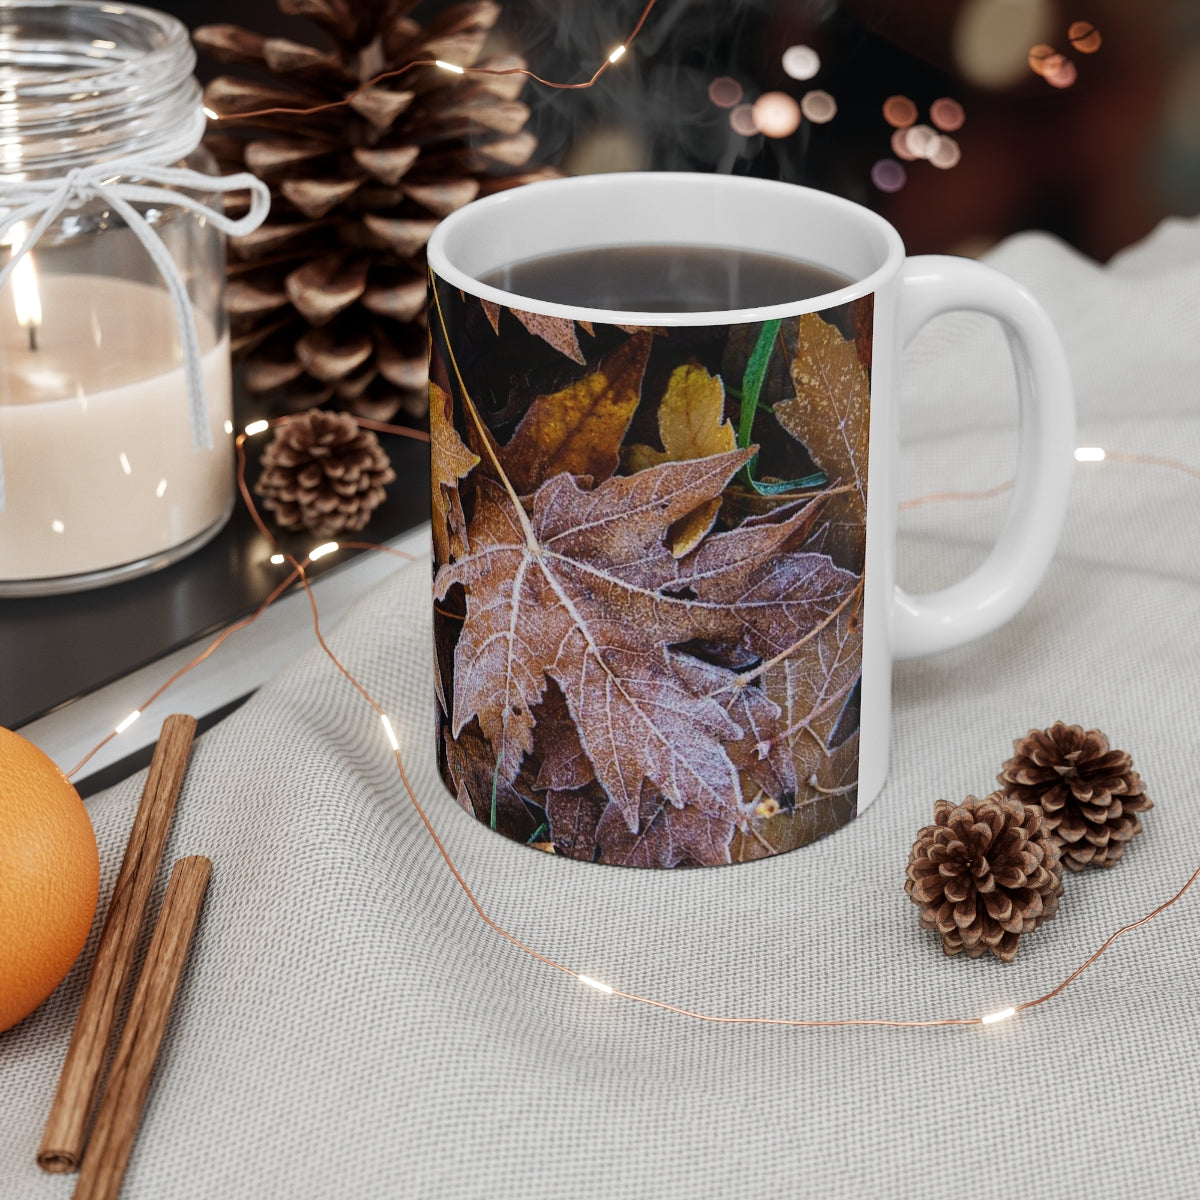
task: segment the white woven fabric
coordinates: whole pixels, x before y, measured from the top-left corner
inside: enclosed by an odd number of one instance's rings
[[[214,877],[122,1193],[128,1200],[227,1197],[711,1197],[1194,1197],[1200,1177],[1199,890],[1124,939],[1056,1000],[989,1029],[794,1029],[708,1025],[601,995],[521,954],[478,920],[403,795],[379,720],[316,648],[198,742],[167,851],[211,855]],[[415,784],[459,866],[489,912],[536,949],[614,985],[711,1012],[828,1018],[974,1016],[1041,995],[1095,950],[1111,931],[1173,895],[1200,861],[1195,749],[1200,697],[1200,482],[1166,468],[1111,462],[1080,465],[1062,549],[1045,585],[1013,624],[976,646],[897,668],[892,774],[883,795],[859,821],[811,847],[768,862],[700,871],[640,872],[562,861],[497,837],[458,810],[433,765],[428,565],[420,562],[380,587],[329,637],[334,650],[392,716]],[[1058,918],[1024,941],[1015,964],[944,958],[901,888],[910,844],[938,797],[988,792],[1014,737],[1059,718],[1100,727],[1133,756],[1156,805],[1119,867],[1070,877]],[[1200,222],[1172,222],[1104,269],[1039,234],[1009,240],[991,261],[1033,288],[1062,330],[1077,382],[1081,443],[1200,463]],[[981,321],[956,316],[929,327],[907,359],[904,495],[1001,483],[1011,465],[1013,402],[1002,338]],[[66,983],[34,1016],[0,1038],[0,1194],[8,1200],[51,1200],[71,1194],[73,1179],[41,1175],[33,1160],[92,952],[91,945]],[[958,575],[980,557],[1002,513],[1004,498],[916,507],[902,519],[902,582],[921,589]],[[107,902],[141,786],[140,775],[92,800]],[[143,721],[170,712],[170,694]]]

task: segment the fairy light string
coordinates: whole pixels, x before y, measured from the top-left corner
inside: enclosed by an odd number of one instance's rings
[[[583,81],[568,83],[547,79],[524,67],[497,68],[466,66],[440,59],[419,59],[377,74],[339,99],[306,107],[290,106],[274,106],[245,111],[218,112],[207,106],[204,110],[212,121],[239,121],[274,115],[308,116],[348,106],[360,95],[381,83],[401,76],[417,68],[430,67],[458,75],[524,76],[548,88],[567,91],[588,89],[594,86],[605,72],[622,58],[642,29],[658,0],[648,0],[633,28],[599,65],[590,77]]]
[[[960,1026],[991,1026],[1055,999],[1084,973],[1122,936],[1149,923],[1177,902],[1200,880],[1200,865],[1174,894],[1143,916],[1118,928],[1063,980],[1039,996],[975,1017],[936,1017],[918,1020],[875,1017],[819,1019],[775,1016],[722,1014],[689,1008],[618,987],[577,970],[533,948],[491,916],[464,877],[421,802],[408,775],[400,742],[387,712],[336,655],[321,631],[319,609],[306,566],[314,558],[311,552],[305,561],[285,552],[282,557],[292,569],[252,614],[226,628],[197,656],[174,673],[121,725],[125,728],[184,675],[210,657],[233,633],[250,626],[282,595],[296,584],[303,588],[309,604],[315,639],[333,666],[359,694],[380,719],[404,792],[444,863],[478,918],[517,950],[584,986],[605,995],[685,1018],[715,1024],[818,1028],[873,1026],[896,1028],[930,1028]],[[293,418],[286,416],[253,423],[236,437],[238,489],[254,523],[274,547],[279,544],[259,512],[246,479],[246,440]],[[1177,470],[1200,482],[1200,470],[1169,457],[1123,453],[1085,446],[1076,457],[1086,462],[1123,462]],[[1012,485],[969,493],[934,493],[908,502],[907,507],[949,499],[985,499]],[[428,441],[426,433],[356,417],[362,427]],[[391,553],[415,561],[412,554],[372,542],[339,542],[336,548]],[[66,775],[74,776],[99,749],[119,734],[115,729]]]
[[[414,555],[373,542],[328,542],[312,549],[304,561],[281,549],[274,533],[261,517],[246,480],[245,441],[292,419],[288,416],[252,422],[236,438],[238,490],[256,527],[274,549],[271,562],[290,565],[290,571],[251,614],[225,628],[201,653],[176,671],[66,774],[73,777],[102,748],[131,725],[180,678],[205,661],[233,634],[249,627],[282,596],[298,584],[307,596],[315,639],[327,659],[378,716],[406,796],[455,882],[481,922],[519,951],[601,994],[694,1020],[717,1024],[821,1028],[867,1026],[918,1028],[993,1025],[1054,999],[1096,962],[1123,935],[1145,925],[1181,899],[1200,878],[1199,866],[1177,892],[1144,916],[1117,928],[1095,951],[1059,983],[1038,997],[978,1016],[906,1020],[882,1017],[813,1019],[773,1016],[721,1014],[692,1009],[621,988],[573,969],[527,944],[489,914],[459,869],[424,808],[407,773],[402,749],[389,715],[331,649],[321,630],[319,609],[306,566],[322,556],[342,550],[389,553],[411,560]],[[521,75],[556,91],[591,89],[611,65],[619,62],[641,30],[658,0],[648,0],[632,30],[584,82],[565,83],[546,79],[524,67],[498,68],[464,66],[440,59],[415,60],[371,78],[340,99],[308,107],[279,106],[220,114],[207,107],[205,113],[212,121],[239,121],[273,115],[308,116],[349,105],[357,96],[380,83],[425,66],[461,75]],[[1115,461],[1175,469],[1200,481],[1200,470],[1170,458],[1114,452],[1095,447],[1081,447],[1075,454],[1079,462]],[[934,493],[901,503],[902,510],[937,502],[989,499],[1010,490],[1010,481],[980,491]],[[358,417],[359,427],[428,441],[428,434]]]

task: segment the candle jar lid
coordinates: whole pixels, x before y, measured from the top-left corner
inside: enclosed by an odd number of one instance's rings
[[[43,594],[100,586],[165,566],[209,541],[222,528],[233,508],[232,395],[226,314],[224,216],[209,204],[220,186],[211,157],[200,144],[205,123],[190,36],[181,21],[148,8],[80,0],[17,0],[0,4],[0,229],[0,268],[9,274],[0,294],[0,596]]]

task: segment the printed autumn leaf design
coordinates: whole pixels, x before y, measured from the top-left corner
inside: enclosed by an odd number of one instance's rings
[[[487,336],[458,361],[444,323],[433,347],[439,382],[456,381],[453,397],[431,391],[435,530],[435,634],[442,773],[460,805],[506,835],[576,858],[633,866],[667,867],[757,859],[802,845],[844,824],[856,813],[863,545],[869,385],[869,306],[725,331],[723,346],[707,350],[691,331],[588,326],[590,365],[569,352],[578,334],[535,321],[501,324],[501,308],[487,315],[499,343],[518,339],[502,361],[491,359]],[[476,409],[461,370],[488,399],[487,412]],[[754,481],[777,478],[804,484],[773,493]],[[565,382],[556,355],[581,363],[583,370]]]
[[[522,494],[533,491],[538,482],[561,472],[588,477],[598,482],[607,479],[618,469],[620,445],[641,398],[642,381],[651,344],[650,334],[643,332],[629,338],[593,371],[555,394],[535,396],[507,446],[495,450],[511,484]]]
[[[646,444],[633,444],[624,455],[628,469],[635,472],[668,461],[685,461],[733,450],[736,446],[736,435],[732,425],[724,416],[724,389],[720,378],[712,376],[699,364],[690,363],[677,367],[671,376],[658,411],[659,434],[664,448],[661,452]],[[670,532],[672,553],[679,558],[693,549],[711,528],[723,499],[718,495],[681,519]]]
[[[823,320],[818,314],[808,313],[799,317],[796,355],[789,366],[796,397],[775,404],[773,413],[782,428],[804,445],[832,483],[853,485],[832,503],[828,516],[830,527],[830,549],[842,549],[861,563],[864,551],[869,417],[869,375],[856,350],[855,341],[845,339],[836,326]]]
[[[735,450],[736,437],[732,424],[724,415],[724,389],[720,378],[712,376],[700,365],[688,362],[673,371],[658,409],[658,427],[664,449],[660,451],[646,444],[635,444],[629,447],[626,456],[626,464],[632,473],[665,462],[680,462]]]
[[[766,692],[780,710],[779,738],[796,776],[797,794],[803,797],[794,812],[780,811],[769,802],[779,794],[764,786],[760,794],[762,822],[735,839],[734,856],[740,860],[781,852],[806,843],[843,823],[853,812],[856,796],[858,761],[857,729],[838,742],[842,721],[860,678],[862,633],[858,610],[862,588],[856,588],[833,618],[821,625],[799,651],[766,676]]]
[[[591,321],[555,317],[514,308],[507,309],[529,332],[572,360],[582,365],[587,361],[580,347],[576,327],[583,329],[589,336],[594,336],[594,327]],[[492,300],[480,299],[480,305],[494,332],[499,335],[502,306]],[[618,325],[614,327],[630,334],[664,332],[658,327]]]
[[[577,322],[568,318],[560,318],[509,308],[509,312],[521,322],[529,332],[542,339],[549,345],[579,364],[584,364],[586,360],[580,348],[575,328]],[[494,331],[498,333],[502,307],[495,302],[481,298],[480,304]],[[590,322],[581,321],[577,324],[589,334],[594,332]]]
[[[689,861],[710,864],[730,862],[729,848],[737,823],[728,815],[711,816],[690,808],[678,809],[651,793],[642,803],[638,828],[631,831],[610,806],[596,825],[595,838],[604,849],[603,861],[624,866],[672,868]]]
[[[746,686],[737,671],[712,660],[715,687],[697,692],[672,660],[672,649],[700,642],[744,651],[764,660],[785,653],[839,608],[858,580],[825,557],[793,548],[812,525],[808,509],[789,512],[782,520],[710,536],[686,558],[675,559],[663,540],[672,523],[718,494],[751,455],[737,451],[681,464],[667,463],[584,490],[573,476],[556,475],[520,506],[503,487],[485,478],[478,487],[465,556],[440,568],[433,588],[439,598],[456,582],[467,591],[467,613],[455,652],[452,731],[456,736],[474,717],[494,750],[500,778],[511,782],[534,745],[535,712],[550,679],[560,688],[582,747],[596,777],[632,832],[638,829],[643,788],[649,784],[672,806],[714,815],[736,811],[742,803],[741,776],[727,748],[751,736],[722,692]]]
[[[466,523],[462,508],[458,485],[480,461],[479,456],[471,452],[463,443],[454,427],[449,409],[450,397],[432,380],[429,385],[432,501],[432,533],[437,561],[445,561],[452,553],[458,554],[465,546]]]

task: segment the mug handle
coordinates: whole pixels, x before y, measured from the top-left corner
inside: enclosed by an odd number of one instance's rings
[[[893,610],[893,651],[895,659],[908,659],[952,649],[993,631],[1017,613],[1036,589],[1054,556],[1066,515],[1074,464],[1075,421],[1070,375],[1063,347],[1044,309],[1026,289],[998,271],[970,259],[933,255],[910,257],[901,271],[900,333],[905,346],[932,317],[952,311],[972,310],[998,318],[1007,334],[1016,372],[1019,402],[1019,443],[1015,479],[1008,512],[996,543],[985,561],[963,580],[935,592],[911,595],[896,587]]]

